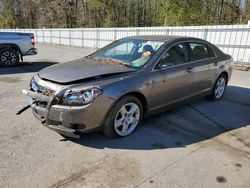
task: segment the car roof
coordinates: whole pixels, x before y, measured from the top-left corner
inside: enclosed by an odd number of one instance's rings
[[[134,36],[126,37],[126,39],[132,39],[145,40],[149,40],[158,41],[167,42],[171,40],[180,40],[178,41],[185,40],[200,40],[204,41],[202,39],[193,37],[178,36],[170,35],[141,35],[139,36]]]

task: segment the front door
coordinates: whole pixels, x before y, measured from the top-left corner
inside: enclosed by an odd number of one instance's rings
[[[151,96],[152,106],[151,110],[155,110],[162,107],[178,102],[190,97],[192,94],[192,83],[193,69],[192,64],[189,63],[190,60],[188,51],[188,47],[186,43],[179,43],[168,49],[159,61],[155,67],[152,73],[152,92]]]

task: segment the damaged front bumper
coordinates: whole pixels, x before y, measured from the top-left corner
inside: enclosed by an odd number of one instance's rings
[[[32,111],[34,115],[37,119],[41,121],[42,124],[48,128],[57,132],[60,134],[67,136],[74,137],[79,137],[79,134],[77,134],[77,130],[70,128],[65,127],[60,125],[61,124],[53,125],[55,122],[52,124],[49,123],[48,118],[49,110],[47,107],[49,107],[51,102],[53,101],[53,98],[39,94],[35,92],[26,90],[23,90],[23,94],[28,96],[29,98],[29,105],[32,109]],[[46,108],[44,105],[43,107],[38,104],[42,102],[43,102],[43,104],[47,103]],[[27,107],[24,108],[27,109]]]
[[[60,134],[70,137],[79,138],[80,133],[85,133],[100,130],[108,112],[114,102],[113,99],[108,98],[104,95],[99,96],[94,102],[83,106],[68,106],[60,104],[60,98],[55,92],[55,95],[49,95],[47,96],[42,93],[37,92],[30,90],[23,90],[23,94],[28,96],[30,106],[35,117],[43,123],[46,127],[59,133]]]

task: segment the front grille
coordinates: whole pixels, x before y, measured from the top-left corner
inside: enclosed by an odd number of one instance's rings
[[[30,83],[30,90],[49,97],[54,97],[55,95],[55,91],[43,86],[40,84],[33,78]],[[45,101],[41,101],[34,98],[33,97],[33,101],[34,101],[36,106],[38,106],[42,108],[47,108],[48,103]]]
[[[47,106],[47,102],[43,102],[39,101],[35,103],[37,104],[36,105],[40,106],[38,107],[46,108]]]
[[[46,96],[50,97],[54,97],[55,93],[53,90],[46,88],[42,86],[38,86],[38,91],[36,92],[39,92]]]
[[[43,95],[51,97],[54,97],[55,93],[56,92],[52,90],[43,86],[39,85],[37,81],[36,83],[36,80],[33,78],[31,81],[30,86],[32,91],[43,94]]]

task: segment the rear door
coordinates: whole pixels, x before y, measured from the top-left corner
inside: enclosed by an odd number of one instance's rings
[[[193,95],[204,93],[212,89],[212,84],[215,73],[215,71],[214,71],[217,66],[216,57],[210,46],[204,43],[198,42],[189,42],[188,45],[191,58],[191,63],[193,68],[192,73],[193,74],[192,81],[192,88],[190,88],[192,91]]]
[[[190,97],[192,94],[192,90],[189,88],[192,87],[192,71],[193,67],[189,62],[190,59],[189,56],[187,43],[178,43],[167,50],[156,65],[152,73],[152,91],[151,96],[152,106],[152,110],[172,104]]]

